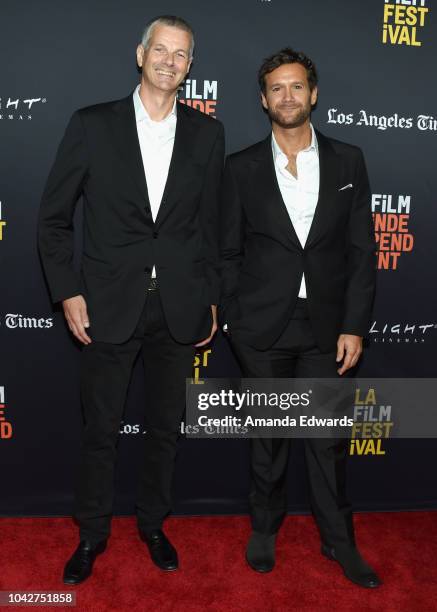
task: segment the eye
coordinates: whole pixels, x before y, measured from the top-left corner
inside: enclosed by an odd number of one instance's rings
[[[186,59],[187,56],[186,55],[184,52],[178,52],[178,57],[185,59]]]

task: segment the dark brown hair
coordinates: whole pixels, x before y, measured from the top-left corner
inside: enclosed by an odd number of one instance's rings
[[[285,64],[296,63],[300,63],[306,70],[309,85],[311,92],[317,84],[318,78],[315,64],[304,53],[295,51],[289,47],[286,47],[265,59],[262,64],[258,72],[258,80],[261,91],[265,94],[266,89],[265,80],[265,75],[270,73],[280,66]]]

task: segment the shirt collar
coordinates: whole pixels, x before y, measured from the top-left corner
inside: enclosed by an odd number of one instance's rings
[[[139,93],[140,85],[137,85],[134,91],[133,96],[134,107],[135,111],[135,115],[137,123],[147,119],[148,122],[159,123],[167,122],[169,119],[177,116],[177,108],[176,104],[177,100],[177,95],[175,97],[172,109],[170,113],[161,121],[157,122],[152,120],[149,115],[147,111],[140,98]]]
[[[272,149],[275,163],[285,167],[288,165],[288,159],[279,146],[272,130]],[[313,126],[310,122],[311,134],[311,142],[309,146],[301,151],[300,152],[314,151],[318,156],[318,144],[316,134]]]

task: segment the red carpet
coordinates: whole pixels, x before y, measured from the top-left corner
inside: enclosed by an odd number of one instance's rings
[[[400,513],[359,514],[355,516],[357,539],[363,554],[385,583],[378,589],[369,591],[353,585],[345,579],[338,565],[320,556],[318,535],[311,517],[288,516],[278,538],[277,565],[272,574],[258,575],[246,566],[244,559],[245,544],[250,530],[248,517],[232,517],[173,518],[166,522],[166,531],[178,548],[181,566],[179,572],[162,573],[151,564],[144,544],[138,539],[134,518],[114,519],[112,534],[107,551],[96,560],[93,577],[77,588],[77,608],[43,607],[39,609],[97,612],[111,611],[196,612],[214,611],[239,612],[333,611],[424,612],[437,611],[437,512],[404,512]],[[6,519],[1,519],[0,590],[70,590],[61,581],[63,565],[77,544],[77,530],[70,519]],[[5,606],[3,610],[17,610]]]

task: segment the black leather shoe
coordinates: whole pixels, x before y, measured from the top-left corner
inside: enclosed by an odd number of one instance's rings
[[[178,558],[177,551],[165,535],[162,530],[155,530],[147,534],[141,531],[141,538],[146,543],[150,553],[151,558],[154,564],[162,570],[167,571],[173,571],[178,569]]]
[[[91,575],[95,558],[106,549],[106,540],[104,540],[95,545],[86,540],[82,540],[73,555],[67,563],[64,570],[63,581],[65,584],[74,585],[81,583]]]
[[[354,583],[365,588],[376,588],[383,583],[372,569],[362,558],[358,550],[354,547],[349,547],[344,549],[336,549],[322,544],[321,552],[326,557],[331,560],[337,561],[341,566],[346,577]]]
[[[246,561],[253,570],[263,573],[269,572],[273,570],[275,563],[275,545],[277,533],[271,535],[253,532],[249,540],[246,551]]]

